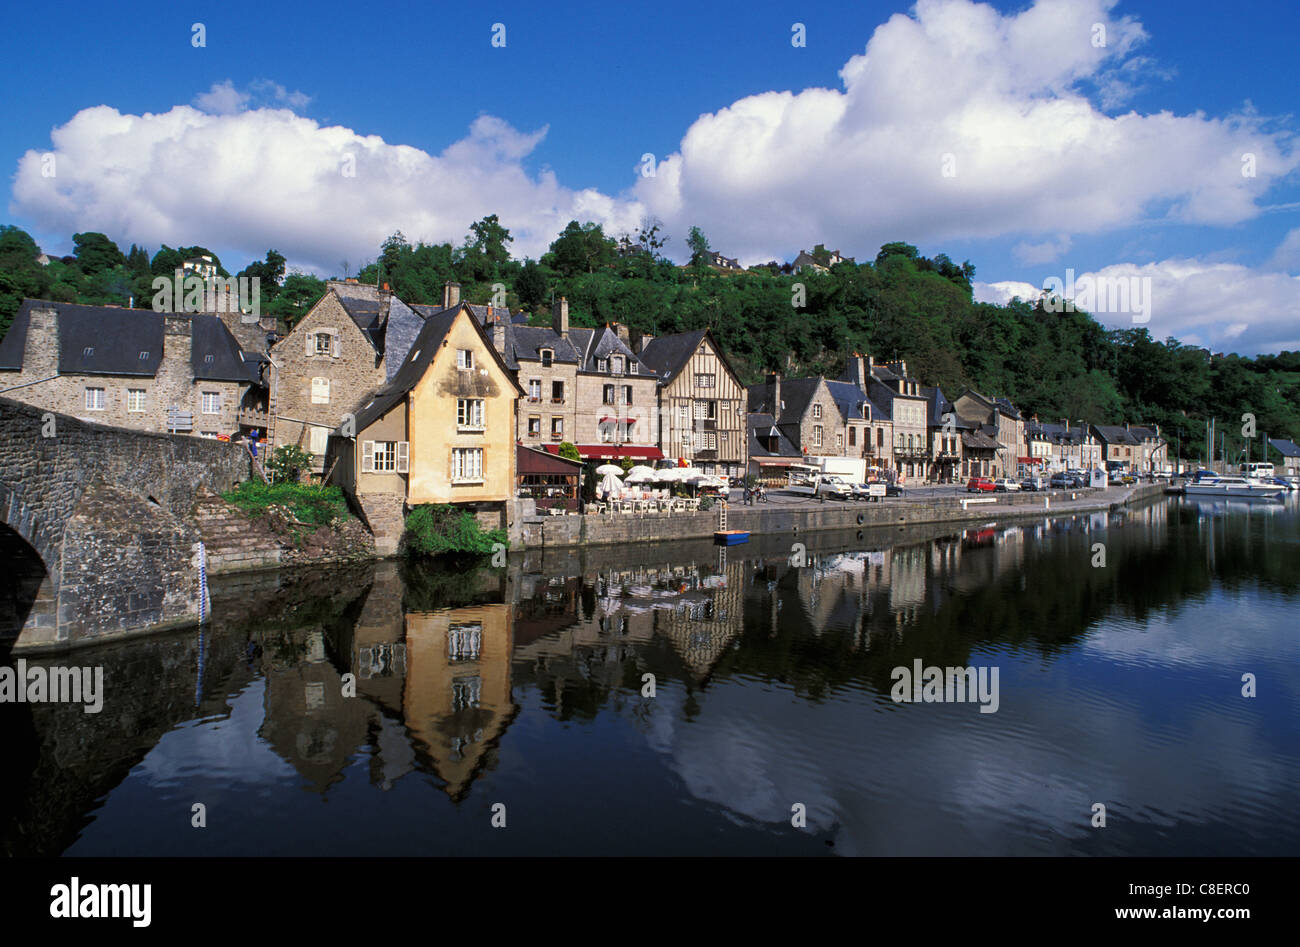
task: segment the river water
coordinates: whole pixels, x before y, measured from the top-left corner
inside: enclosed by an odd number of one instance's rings
[[[104,708],[94,715],[72,704],[0,704],[5,763],[0,834],[7,854],[129,855],[707,854],[866,855],[1291,855],[1300,849],[1300,516],[1294,494],[1287,504],[1164,500],[1132,510],[1005,525],[760,538],[723,552],[707,541],[513,556],[504,568],[384,564],[231,577],[213,582],[213,621],[202,628],[75,652],[42,662],[104,667]],[[894,701],[896,678],[920,666],[984,669],[997,701]]]

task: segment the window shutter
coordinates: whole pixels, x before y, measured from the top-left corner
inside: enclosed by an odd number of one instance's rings
[[[331,340],[332,352],[332,356],[337,359],[340,355],[340,342],[338,334],[333,335]]]
[[[362,445],[362,458],[361,469],[363,473],[374,473],[374,441],[364,441]]]
[[[315,333],[308,332],[305,336],[305,354],[308,356],[312,356],[314,352]]]
[[[399,441],[397,444],[397,473],[409,473],[409,441]]]

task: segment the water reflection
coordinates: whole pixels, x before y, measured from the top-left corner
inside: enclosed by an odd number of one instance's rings
[[[1163,501],[1143,508],[1020,523],[758,538],[730,551],[704,543],[528,553],[506,567],[431,570],[395,563],[248,577],[214,584],[211,627],[99,649],[109,695],[99,716],[61,705],[3,705],[7,758],[3,836],[7,853],[103,852],[129,835],[137,852],[203,852],[193,835],[162,830],[157,812],[219,782],[234,805],[250,805],[246,828],[219,840],[220,851],[315,851],[305,839],[327,823],[337,853],[439,851],[673,852],[781,852],[907,853],[1251,853],[1283,850],[1300,840],[1295,791],[1298,693],[1285,671],[1300,649],[1284,629],[1300,595],[1300,530],[1295,506]],[[982,716],[963,706],[898,706],[889,699],[892,669],[916,658],[941,666],[1001,665],[1004,694],[1000,713]],[[500,798],[538,807],[538,817],[504,842],[481,837],[483,806]],[[1234,691],[1239,666],[1275,676],[1269,699],[1247,704]],[[1101,836],[1087,825],[1091,802],[1104,796],[1131,828]],[[637,800],[607,814],[620,832],[591,827],[590,808]],[[790,801],[808,805],[810,832],[788,827]],[[1107,564],[1092,565],[1100,543]]]

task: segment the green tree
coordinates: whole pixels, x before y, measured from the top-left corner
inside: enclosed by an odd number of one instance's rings
[[[96,231],[73,234],[74,255],[81,270],[87,275],[92,275],[126,264],[126,259],[116,244],[105,235]]]

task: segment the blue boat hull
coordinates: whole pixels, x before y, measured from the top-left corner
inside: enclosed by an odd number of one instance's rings
[[[717,531],[714,533],[715,543],[728,546],[741,544],[749,541],[750,533],[746,531]]]

